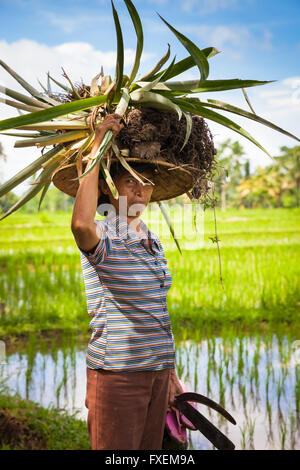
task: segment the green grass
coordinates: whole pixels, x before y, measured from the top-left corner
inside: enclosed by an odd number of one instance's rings
[[[217,228],[219,237],[223,288],[220,281],[220,269],[217,245],[208,238],[214,235],[214,222],[212,210],[200,214],[198,227],[204,229],[197,241],[191,240],[192,226],[186,223],[184,235],[180,242],[185,248],[181,257],[165,225],[159,225],[160,212],[156,211],[156,223],[151,212],[145,213],[143,219],[161,237],[173,283],[168,295],[168,306],[174,331],[179,331],[183,328],[206,328],[219,326],[224,327],[234,323],[241,326],[254,327],[263,323],[278,325],[299,325],[300,309],[299,281],[300,275],[299,259],[300,243],[300,209],[260,209],[256,210],[231,210],[217,213]],[[89,320],[86,309],[86,301],[80,261],[80,254],[70,229],[71,213],[16,214],[1,221],[0,245],[0,335],[25,333],[30,331],[63,330],[67,329],[82,333],[87,333]],[[176,221],[175,232],[180,233],[181,212],[178,208],[170,213]]]
[[[53,408],[46,409],[29,400],[25,400],[16,395],[10,396],[6,394],[0,393],[0,408],[2,416],[5,415],[6,421],[10,422],[8,430],[4,433],[0,432],[0,450],[25,450],[29,449],[38,450],[86,450],[90,449],[90,443],[86,425],[86,421],[80,420],[74,415],[69,414],[63,411]]]

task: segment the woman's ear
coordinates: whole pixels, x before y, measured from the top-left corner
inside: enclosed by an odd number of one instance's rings
[[[103,179],[99,179],[98,182],[98,187],[101,193],[105,194],[109,194],[108,188],[106,183]]]

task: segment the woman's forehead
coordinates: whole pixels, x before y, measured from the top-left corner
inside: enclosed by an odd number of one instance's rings
[[[153,173],[151,169],[144,169],[142,170],[137,170],[137,173],[149,178],[153,177]],[[125,178],[133,175],[128,171],[126,171],[120,175],[121,179],[123,177]]]

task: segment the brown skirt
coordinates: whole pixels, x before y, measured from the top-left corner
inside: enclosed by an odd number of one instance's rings
[[[161,450],[168,402],[168,388],[171,369],[166,369],[155,371],[119,372],[101,369],[94,370],[87,368],[87,387],[85,404],[88,409],[87,425],[91,443],[92,449],[97,450]]]

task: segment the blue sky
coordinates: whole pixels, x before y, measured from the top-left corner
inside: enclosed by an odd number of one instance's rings
[[[140,70],[141,74],[151,68],[165,52],[169,42],[171,46],[171,57],[184,58],[188,53],[158,16],[157,11],[173,26],[192,40],[201,48],[215,46],[221,52],[210,60],[209,79],[238,78],[277,81],[268,85],[246,89],[256,113],[299,136],[300,74],[300,1],[264,0],[201,0],[136,0],[134,3],[141,17],[144,29],[144,56]],[[41,0],[0,0],[1,14],[0,45],[0,58],[37,87],[37,78],[44,82],[45,73],[49,70],[57,79],[61,79],[61,65],[75,81],[81,78],[88,83],[104,64],[104,72],[114,75],[116,41],[110,0],[69,0],[48,2]],[[226,115],[244,127],[271,153],[278,154],[280,145],[295,146],[297,141],[271,130],[233,115]],[[244,147],[253,166],[268,164],[270,159],[252,144],[232,131],[227,131],[208,121],[217,142],[229,137],[233,140],[239,140]],[[135,32],[123,0],[115,0],[115,5],[118,11],[124,34],[124,43],[126,50],[126,70],[129,71],[133,59],[136,42]],[[27,162],[39,153],[13,148],[14,139],[2,136],[1,140],[12,163],[1,168],[5,180],[17,167],[21,169],[23,160]],[[204,97],[218,99],[248,109],[240,90],[232,92],[219,92]],[[18,84],[10,79],[6,71],[0,70],[0,84],[21,91]],[[1,119],[15,114],[4,104],[0,103]],[[183,78],[198,78],[198,70],[194,68],[187,72]]]
[[[200,47],[214,46],[221,50],[221,54],[215,58],[211,72],[211,78],[231,77],[237,74],[242,78],[274,79],[278,80],[298,73],[300,54],[300,1],[296,1],[242,0],[244,1],[224,0],[198,1],[194,0],[136,0],[135,3],[144,25],[145,40],[144,51],[154,53],[158,57],[163,54],[169,41],[178,58],[185,56],[185,50],[160,19],[156,12],[160,13],[167,21],[190,38]],[[97,49],[110,50],[115,46],[115,34],[110,0],[93,0],[89,1],[71,0],[45,2],[41,0],[1,0],[1,27],[0,38],[12,42],[27,38],[52,47],[62,43],[82,41],[87,42]],[[135,48],[135,35],[129,16],[122,0],[115,0],[115,5],[118,10],[124,30],[125,46]]]

